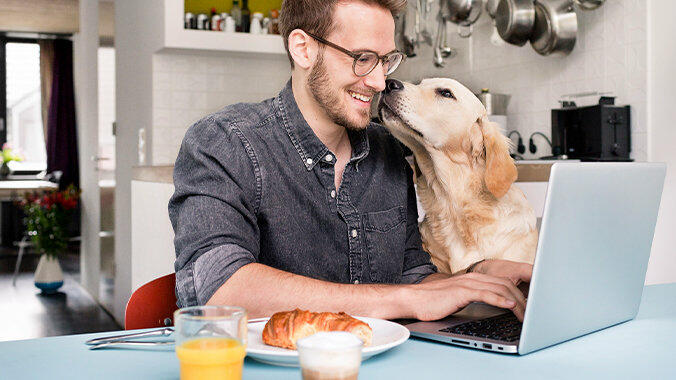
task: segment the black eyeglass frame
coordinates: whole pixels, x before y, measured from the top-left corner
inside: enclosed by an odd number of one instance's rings
[[[368,75],[377,67],[379,62],[383,64],[390,59],[393,54],[397,54],[401,56],[401,59],[395,68],[384,75],[390,75],[396,70],[406,57],[400,50],[396,50],[381,56],[377,52],[370,50],[351,51],[311,33],[306,31],[303,31],[307,34],[319,42],[335,49],[353,58],[353,64],[352,66],[354,74],[359,77],[363,77]],[[373,53],[379,60],[365,73],[361,75],[357,74],[356,69],[357,59],[364,53]]]

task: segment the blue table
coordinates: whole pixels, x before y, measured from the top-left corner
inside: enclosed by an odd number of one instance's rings
[[[561,378],[642,379],[676,379],[676,283],[645,287],[639,314],[637,319],[524,356],[515,356],[474,350],[419,340],[411,339],[400,346],[364,362],[360,372],[360,379],[458,379],[498,377],[517,379],[533,378],[557,379]],[[84,344],[85,340],[112,334],[99,333],[6,342],[0,343],[0,379],[31,379],[46,378],[69,379],[178,379],[179,372],[178,362],[172,349],[156,350],[109,349],[90,351]],[[300,379],[299,369],[270,366],[246,358],[243,378],[248,379]]]

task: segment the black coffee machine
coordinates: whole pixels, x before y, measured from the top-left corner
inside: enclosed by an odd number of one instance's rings
[[[630,135],[630,106],[614,106],[614,97],[603,97],[599,99],[599,104],[591,106],[577,107],[574,102],[562,102],[562,109],[552,109],[552,154],[561,158],[579,159],[583,161],[633,161],[630,157],[631,144]]]

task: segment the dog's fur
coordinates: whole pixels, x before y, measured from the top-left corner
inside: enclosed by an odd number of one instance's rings
[[[420,227],[424,247],[431,255],[433,263],[444,273],[456,273],[483,259],[503,259],[533,264],[538,237],[534,212],[522,192],[511,184],[516,180],[517,171],[509,152],[509,140],[501,133],[497,124],[489,121],[484,107],[474,94],[455,80],[443,78],[425,79],[419,85],[403,82],[403,89],[387,91],[380,96],[379,112],[382,120],[391,133],[414,152],[418,194],[426,215]]]

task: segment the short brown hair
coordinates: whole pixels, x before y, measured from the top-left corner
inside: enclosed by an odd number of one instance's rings
[[[326,37],[332,31],[333,23],[333,9],[335,4],[343,0],[284,0],[281,7],[279,22],[279,29],[284,41],[285,48],[292,67],[294,63],[289,51],[288,44],[288,38],[291,32],[296,29],[300,29],[314,34],[322,38]],[[394,17],[406,7],[406,0],[355,0],[371,5],[377,5],[390,11]]]

